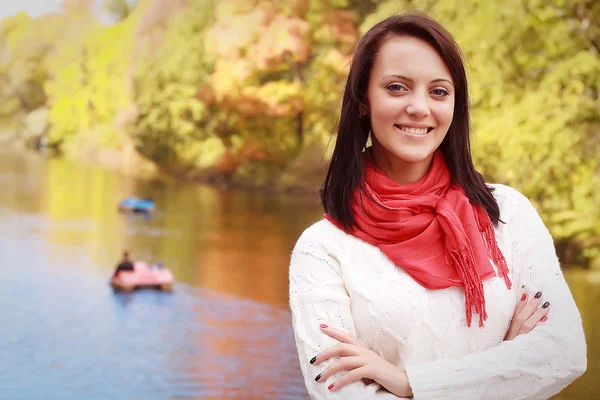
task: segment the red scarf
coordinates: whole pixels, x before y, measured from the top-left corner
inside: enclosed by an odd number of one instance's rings
[[[442,154],[436,150],[431,167],[426,175],[419,181],[402,186],[387,178],[367,157],[364,184],[364,190],[356,189],[351,207],[356,224],[351,234],[377,247],[393,262],[402,268],[426,289],[442,289],[454,286],[463,286],[465,293],[467,325],[471,326],[473,305],[479,316],[479,326],[483,328],[483,321],[487,319],[482,281],[496,275],[488,257],[492,257],[509,290],[511,286],[506,260],[497,245],[492,222],[483,207],[472,205],[461,187],[451,183],[451,174]],[[343,229],[338,221],[326,213],[325,217],[339,228]]]

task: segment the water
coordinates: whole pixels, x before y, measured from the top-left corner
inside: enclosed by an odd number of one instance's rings
[[[0,321],[0,399],[307,399],[298,363],[287,303],[287,270],[290,252],[297,235],[321,213],[313,200],[274,199],[264,194],[229,193],[195,185],[135,181],[103,169],[30,154],[0,153]],[[171,268],[178,281],[172,294],[149,290],[125,294],[113,293],[108,284],[108,277],[124,249],[128,249],[134,258],[152,262],[161,261]],[[151,219],[117,213],[118,200],[130,195],[153,196],[159,210]]]
[[[138,181],[98,167],[74,163],[61,159],[47,159],[37,153],[0,153],[0,399],[308,399],[298,364],[287,301],[287,270],[291,248],[302,230],[320,217],[322,211],[314,199],[276,197],[258,193],[225,192],[190,184]],[[595,375],[600,377],[598,286],[589,272],[573,271],[567,277],[582,313],[590,351],[588,372],[555,399],[598,399]],[[125,294],[114,293],[106,281],[124,248],[135,258],[151,262],[162,261],[173,270],[178,282],[173,293],[146,290]],[[120,200],[128,195],[153,196],[159,212],[151,218],[118,214],[116,207]]]

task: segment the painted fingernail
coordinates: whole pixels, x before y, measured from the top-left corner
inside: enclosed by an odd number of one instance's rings
[[[540,320],[541,322],[545,322],[547,320],[547,316],[543,316]]]
[[[525,301],[527,297],[526,293],[525,295],[524,293],[521,297],[521,301]]]
[[[321,374],[319,374],[315,377],[315,381],[319,382],[318,381],[320,380],[321,376]]]
[[[546,301],[548,302],[545,302],[542,306],[542,308],[548,308],[550,304],[550,302]]]
[[[539,291],[535,294],[535,298],[537,299],[541,297],[542,296],[542,292],[540,291]]]
[[[334,384],[330,384],[328,387],[329,391],[330,390],[334,387]]]
[[[328,328],[328,326],[324,324],[320,324],[320,327],[324,329],[327,328]]]
[[[309,364],[314,364],[316,361],[316,356],[314,357],[309,361],[311,363]]]

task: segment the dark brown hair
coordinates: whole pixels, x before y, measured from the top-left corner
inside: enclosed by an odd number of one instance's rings
[[[346,229],[352,229],[355,222],[351,212],[351,201],[354,191],[362,186],[364,174],[364,159],[361,154],[366,145],[370,128],[369,118],[359,118],[360,107],[366,105],[368,83],[377,53],[385,40],[397,36],[411,36],[429,43],[438,53],[445,63],[453,79],[455,90],[455,102],[453,119],[446,136],[439,147],[448,164],[453,182],[461,186],[472,203],[483,207],[495,226],[499,220],[499,207],[492,194],[492,189],[486,185],[483,176],[475,170],[470,150],[470,118],[467,79],[461,51],[451,34],[439,23],[430,17],[420,12],[410,12],[389,17],[375,25],[361,38],[352,61],[344,92],[339,123],[336,143],[325,180],[320,192],[322,204],[326,212],[341,222]]]

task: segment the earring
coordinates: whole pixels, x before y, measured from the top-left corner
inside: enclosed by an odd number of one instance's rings
[[[367,139],[363,148],[362,151],[366,151],[368,148],[372,146],[372,132],[370,129],[367,135]]]
[[[364,115],[360,113],[360,111],[358,112],[359,118],[359,119],[364,120],[365,118],[365,116]]]

